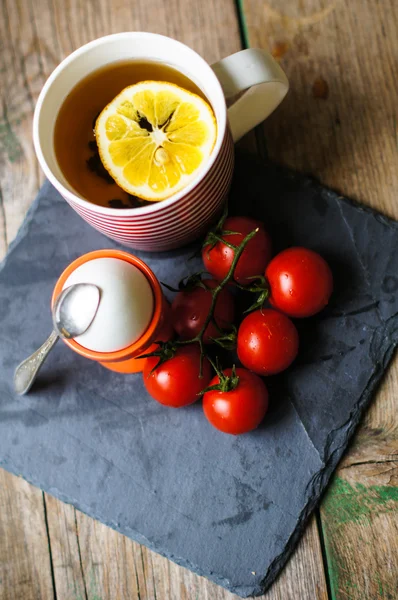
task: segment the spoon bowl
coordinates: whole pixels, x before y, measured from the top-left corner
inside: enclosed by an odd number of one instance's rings
[[[54,328],[60,337],[68,339],[76,337],[83,334],[90,326],[97,312],[100,300],[100,290],[96,285],[87,283],[78,283],[65,288],[58,297],[53,307],[52,314]]]
[[[60,337],[70,339],[83,334],[90,326],[97,312],[100,301],[100,290],[95,284],[79,283],[68,287],[60,293],[53,307],[52,314],[54,329],[43,345],[17,366],[14,376],[14,389],[20,395],[27,394],[34,382],[42,365],[50,352]]]

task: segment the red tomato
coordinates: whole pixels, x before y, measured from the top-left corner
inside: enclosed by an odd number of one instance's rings
[[[193,289],[181,291],[177,294],[172,304],[172,322],[175,330],[182,340],[187,340],[192,339],[200,332],[209,313],[212,300],[212,295],[210,291],[198,286]],[[219,327],[225,329],[233,323],[235,314],[233,296],[225,287],[218,295],[215,306],[214,317]],[[210,322],[206,329],[203,339],[204,343],[211,343],[211,338],[219,337],[220,333],[213,322]],[[217,281],[210,279],[206,279],[202,281],[207,287],[214,289],[217,285]]]
[[[221,237],[237,247],[250,232],[259,227],[257,234],[249,241],[240,258],[235,269],[234,278],[237,282],[246,285],[252,281],[247,278],[259,275],[263,275],[266,267],[271,257],[271,240],[262,223],[248,217],[228,217],[223,224],[223,229],[233,231],[238,233],[234,235],[225,235]],[[207,244],[202,250],[202,257],[206,270],[216,279],[220,281],[224,279],[231,267],[235,253],[234,249],[226,245],[221,242],[217,242],[213,248]]]
[[[309,249],[298,247],[294,247],[281,252],[271,260],[265,272],[270,286],[270,294],[269,301],[276,308],[292,317],[309,317],[320,311],[328,304],[333,288],[333,276],[327,263],[319,254]]]
[[[236,435],[248,432],[256,428],[265,416],[268,408],[268,391],[263,381],[255,374],[243,368],[236,368],[236,374],[239,378],[237,387],[230,391],[210,390],[203,395],[203,408],[206,417],[213,426],[223,432]],[[217,385],[219,381],[218,375],[211,380],[210,385]],[[222,373],[231,377],[232,369],[225,369]]]
[[[295,326],[287,316],[272,309],[261,309],[253,312],[246,316],[238,329],[237,350],[239,358],[244,366],[258,374],[264,376],[279,373],[287,368],[297,356],[299,342],[298,333]]]
[[[160,403],[164,405],[176,408],[186,406],[195,402],[199,398],[198,394],[208,385],[212,375],[211,366],[206,357],[203,362],[203,377],[199,378],[200,358],[200,350],[197,344],[178,347],[174,357],[161,364],[158,368],[151,372],[159,361],[159,357],[149,357],[146,362],[143,373],[143,378],[144,384],[149,394]]]

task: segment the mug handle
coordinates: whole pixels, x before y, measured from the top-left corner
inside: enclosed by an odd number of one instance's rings
[[[211,66],[220,82],[226,99],[232,99],[236,98],[228,109],[228,117],[233,139],[236,142],[248,132],[268,117],[284,98],[289,88],[288,80],[282,69],[270,54],[266,50],[250,48],[238,52],[223,59]]]

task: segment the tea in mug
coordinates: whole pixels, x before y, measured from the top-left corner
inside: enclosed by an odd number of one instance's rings
[[[75,86],[66,98],[57,116],[54,133],[55,154],[60,168],[71,186],[84,198],[96,204],[116,208],[128,208],[141,206],[167,197],[183,187],[185,181],[189,182],[199,167],[209,156],[215,141],[216,129],[214,114],[201,90],[186,76],[169,65],[148,61],[124,61],[110,64],[88,75]]]

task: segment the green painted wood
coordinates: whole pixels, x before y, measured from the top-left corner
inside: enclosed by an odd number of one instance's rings
[[[393,600],[397,599],[398,580],[398,463],[388,462],[375,464],[354,465],[346,469],[342,469],[334,479],[324,499],[321,509],[322,524],[327,558],[331,591],[333,600]]]
[[[242,18],[241,31],[246,45],[267,48],[280,63],[289,77],[290,91],[285,101],[263,126],[269,156],[275,161],[312,174],[327,184],[397,218],[398,206],[396,201],[397,171],[394,166],[397,158],[396,79],[393,72],[394,58],[398,56],[398,19],[393,17],[398,8],[395,1],[353,0],[348,3],[336,0],[326,3],[322,0],[236,0]],[[341,470],[320,507],[333,599],[369,600],[398,598],[398,583],[394,574],[398,573],[398,554],[395,541],[397,537],[396,524],[398,509],[395,499],[396,483],[388,478],[382,483],[368,480],[369,470],[390,471],[392,462],[363,466],[356,463],[393,461],[398,458],[398,370],[395,363],[388,373],[343,463],[351,468]],[[373,58],[383,56],[382,67],[375,72]],[[356,478],[347,489],[346,483],[354,473]]]

